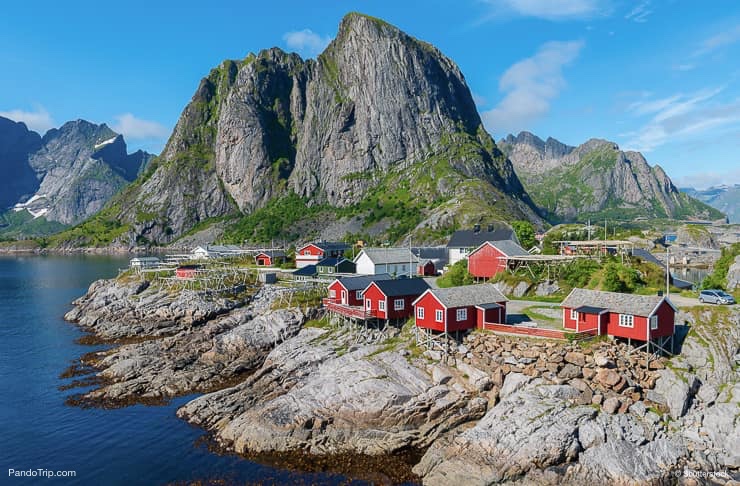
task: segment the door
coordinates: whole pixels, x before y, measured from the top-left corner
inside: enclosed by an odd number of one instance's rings
[[[341,293],[341,301],[342,305],[347,305],[348,303],[347,296],[347,292],[346,290],[342,290]]]

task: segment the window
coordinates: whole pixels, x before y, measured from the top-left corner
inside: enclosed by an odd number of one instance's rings
[[[328,267],[328,273],[332,273],[334,272],[334,268],[332,267]]]
[[[382,311],[385,311],[385,302],[386,301],[382,300],[380,301],[379,302],[378,309]]]
[[[370,310],[372,308],[371,303],[371,299],[366,299],[365,302],[365,306],[367,310]]]
[[[394,310],[403,310],[405,305],[405,303],[404,299],[395,299],[394,302]]]
[[[633,328],[634,326],[634,315],[620,314],[619,317],[619,325],[620,327],[624,327]]]
[[[460,248],[459,251],[461,255],[466,255],[468,252],[469,251],[468,248]]]
[[[578,313],[575,309],[571,309],[570,314],[570,319],[573,320],[577,320],[578,318]]]
[[[435,318],[436,322],[443,322],[443,311],[441,310],[436,310],[435,314]]]
[[[424,319],[424,308],[422,307],[417,307],[417,318],[420,319]]]
[[[333,299],[336,298],[336,291],[334,290],[330,290],[329,293],[329,297]]]
[[[303,255],[311,255],[311,254],[310,250],[304,250]]]
[[[467,319],[467,308],[463,308],[461,309],[457,309],[456,314],[456,319],[459,323],[459,321],[463,321]]]
[[[658,319],[657,315],[654,315],[650,317],[650,329],[653,330],[657,330],[658,328]]]
[[[356,299],[358,300],[362,300],[363,297],[362,292],[364,291],[360,290],[357,290],[356,293]]]

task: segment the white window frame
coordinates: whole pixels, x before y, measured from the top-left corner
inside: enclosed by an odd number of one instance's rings
[[[650,322],[650,330],[657,330],[658,328],[658,316],[656,315],[652,315],[649,320]]]
[[[626,314],[620,314],[619,317],[619,327],[632,328],[634,328],[634,315]]]
[[[372,308],[372,300],[368,298],[369,299],[365,299],[365,307],[367,310],[371,310]]]
[[[304,250],[303,253],[304,256],[310,256],[311,254],[310,250],[306,249],[308,250]]]
[[[394,310],[398,311],[399,310],[404,310],[405,306],[405,302],[404,299],[395,299],[394,302],[394,307],[393,305]]]
[[[380,300],[378,304],[378,310],[383,311],[385,311],[385,300]]]
[[[456,310],[456,321],[458,322],[462,321],[467,320],[467,308],[460,308]]]
[[[571,309],[570,312],[570,319],[573,320],[578,320],[578,313],[575,309]]]
[[[331,288],[329,292],[329,296],[331,299],[335,299],[336,297],[336,290],[332,289]]]
[[[444,318],[444,311],[440,309],[437,309],[435,312],[435,321],[438,322],[443,322]]]
[[[361,290],[356,290],[356,299],[358,300],[362,300],[363,298],[363,291]]]
[[[417,307],[417,312],[416,310],[417,318],[418,319],[424,319],[424,307]]]

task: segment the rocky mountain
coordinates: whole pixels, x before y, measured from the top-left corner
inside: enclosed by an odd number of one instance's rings
[[[694,198],[702,201],[720,211],[726,214],[730,223],[740,223],[740,184],[724,185],[711,187],[707,189],[699,190],[692,188],[680,188],[680,191],[685,193]]]
[[[435,48],[380,20],[352,12],[342,20],[336,37],[319,57],[307,60],[273,47],[239,61],[225,61],[204,78],[180,118],[159,160],[88,226],[64,236],[65,241],[81,244],[118,242],[125,245],[140,242],[169,243],[190,230],[225,216],[239,219],[230,230],[236,239],[262,237],[305,237],[325,226],[327,219],[344,224],[340,232],[377,232],[395,239],[410,231],[419,239],[431,239],[455,226],[497,217],[537,219],[536,210],[514,172],[513,168],[484,129],[460,68]],[[104,236],[93,230],[102,225],[114,225]],[[273,216],[264,211],[280,206]]]
[[[27,129],[24,124],[0,118],[0,163],[5,174],[11,174],[0,182],[3,208],[8,208],[2,215],[3,226],[0,230],[5,234],[18,232],[32,235],[35,229],[43,233],[43,222],[55,223],[48,228],[57,229],[64,225],[75,224],[95,214],[116,193],[136,177],[152,156],[142,150],[128,155],[124,139],[104,124],[98,125],[82,120],[68,122],[58,129],[51,129],[43,137]]]
[[[549,219],[559,222],[598,218],[629,219],[637,217],[691,219],[724,219],[724,215],[715,209],[680,192],[660,166],[651,166],[639,152],[620,150],[615,143],[598,139],[592,139],[577,147],[568,146],[552,138],[545,141],[527,131],[516,136],[510,135],[499,142],[499,146],[510,159],[524,186],[535,202],[546,212]]]

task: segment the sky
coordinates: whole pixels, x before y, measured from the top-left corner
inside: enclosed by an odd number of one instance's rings
[[[624,150],[640,150],[651,164],[661,165],[677,185],[701,188],[724,183],[740,183],[740,0],[590,0],[322,1],[227,2],[223,1],[144,1],[111,2],[69,1],[8,2],[0,17],[0,115],[23,122],[40,133],[76,118],[107,124],[124,135],[131,150],[160,151],[203,76],[225,59],[241,59],[251,52],[275,46],[313,58],[335,37],[340,20],[347,12],[358,11],[385,19],[413,36],[434,44],[461,67],[488,132],[496,139],[525,130],[575,146],[593,137],[614,141]]]

